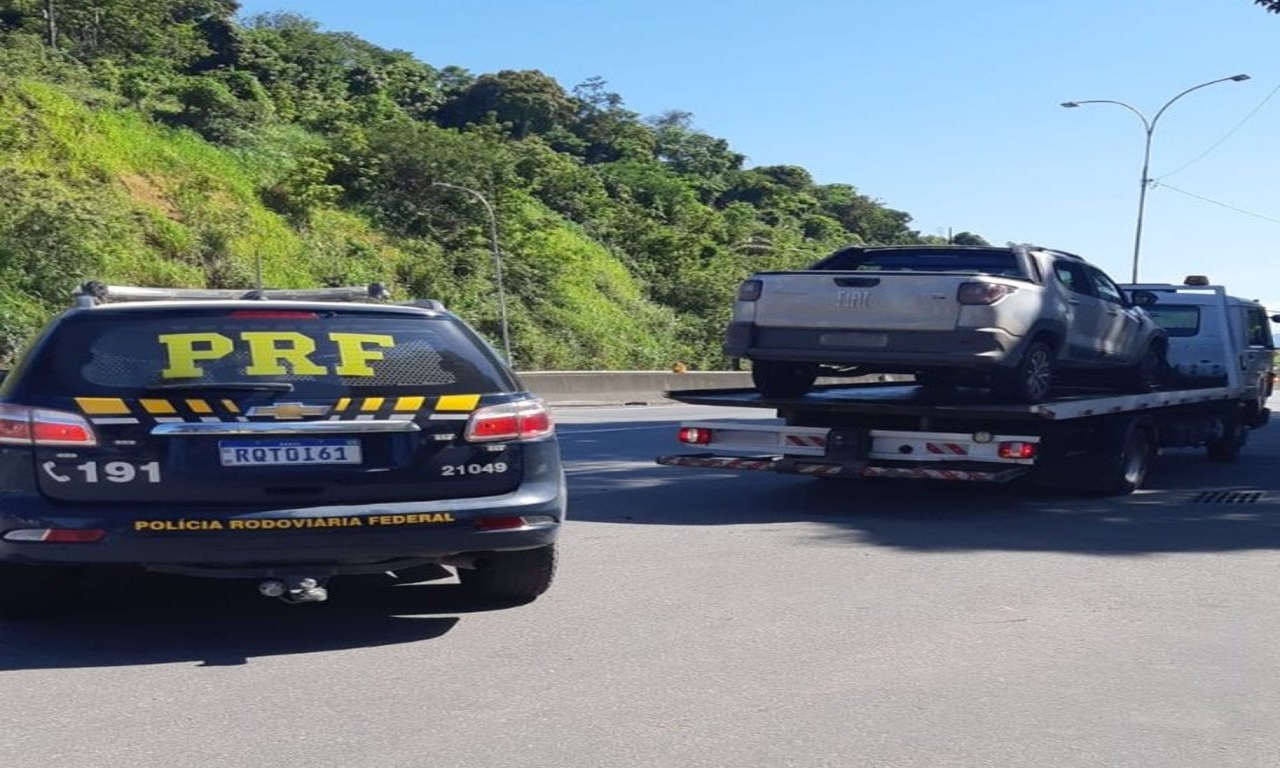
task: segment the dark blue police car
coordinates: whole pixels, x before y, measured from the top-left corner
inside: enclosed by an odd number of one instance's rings
[[[531,600],[551,586],[556,564],[555,542],[566,510],[565,484],[552,419],[544,403],[524,389],[515,374],[465,322],[431,301],[389,304],[380,287],[307,291],[250,291],[120,288],[89,282],[78,293],[76,306],[54,319],[0,385],[0,612],[14,616],[58,609],[97,566],[127,564],[159,572],[256,581],[261,593],[296,602],[324,600],[331,576],[396,572],[426,566],[453,566],[463,587],[484,599]]]

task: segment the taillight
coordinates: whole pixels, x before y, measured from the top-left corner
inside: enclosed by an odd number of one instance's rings
[[[737,294],[737,300],[742,301],[755,301],[759,299],[762,293],[763,287],[763,281],[755,279],[749,279],[740,284]]]
[[[22,406],[0,404],[0,444],[8,444],[44,446],[93,446],[97,444],[96,436],[89,422],[77,414]]]
[[[103,540],[107,536],[107,531],[103,529],[76,529],[44,528],[42,529],[18,529],[7,532],[2,538],[8,541],[75,544],[84,543],[95,543]]]
[[[683,443],[703,445],[710,444],[712,440],[712,431],[708,429],[695,427],[681,427],[678,432],[678,440]]]
[[[998,446],[998,454],[1000,458],[1011,459],[1030,459],[1035,457],[1037,449],[1037,444],[1035,443],[1020,441],[1003,441]]]
[[[477,410],[470,418],[465,433],[465,439],[470,442],[479,442],[534,439],[548,436],[554,433],[554,425],[549,411],[542,400],[528,400],[492,406]]]
[[[969,305],[990,305],[1017,291],[1016,287],[998,283],[976,282],[966,282],[959,285],[957,299],[960,304]]]

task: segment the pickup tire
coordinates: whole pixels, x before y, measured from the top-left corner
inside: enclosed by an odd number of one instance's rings
[[[762,360],[752,362],[752,381],[758,391],[768,397],[796,397],[807,393],[812,387],[817,377],[817,369],[815,365]]]
[[[1052,384],[1054,364],[1053,351],[1047,343],[1037,340],[1028,345],[1017,365],[1011,369],[999,371],[993,374],[992,388],[1001,398],[1020,403],[1040,403],[1048,398]]]
[[[477,561],[474,568],[458,568],[459,582],[470,596],[486,601],[513,602],[529,602],[547,591],[553,582],[557,563],[556,547],[552,544],[537,549],[489,553]]]
[[[1158,341],[1154,341],[1148,346],[1143,355],[1133,367],[1125,371],[1121,384],[1123,389],[1130,392],[1141,393],[1149,392],[1158,389],[1166,381],[1169,374],[1169,368],[1166,358],[1166,347]]]

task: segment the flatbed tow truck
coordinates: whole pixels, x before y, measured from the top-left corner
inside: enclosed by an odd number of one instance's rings
[[[1140,487],[1161,449],[1203,447],[1212,461],[1233,462],[1247,442],[1248,432],[1269,422],[1273,347],[1265,310],[1258,303],[1228,296],[1221,286],[1147,284],[1124,287],[1154,291],[1161,297],[1156,310],[1170,320],[1169,376],[1162,390],[1123,395],[1104,390],[1060,389],[1047,402],[1025,405],[1004,404],[981,389],[938,390],[906,382],[823,385],[799,397],[766,397],[753,389],[673,390],[666,397],[689,404],[774,410],[781,423],[764,424],[729,421],[686,422],[679,426],[678,441],[706,452],[659,456],[659,465],[761,471],[839,478],[895,478],[1002,483],[1016,480],[1038,486],[1113,495],[1128,494]]]

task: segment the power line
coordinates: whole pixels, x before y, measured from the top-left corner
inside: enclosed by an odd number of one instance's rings
[[[1201,153],[1172,171],[1159,176],[1156,180],[1163,179],[1182,171],[1205,157],[1230,138],[1245,124],[1257,114],[1277,92],[1280,92],[1280,83],[1264,97],[1262,101],[1249,112],[1233,127],[1227,133]]]
[[[1280,224],[1280,219],[1274,218],[1249,211],[1205,197],[1153,180],[1152,182],[1153,186],[1162,187],[1202,201],[1246,215],[1259,219],[1273,223]]]

